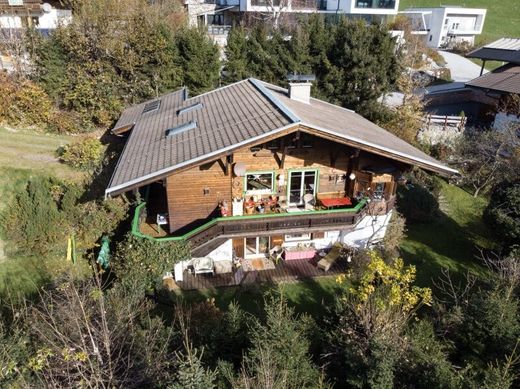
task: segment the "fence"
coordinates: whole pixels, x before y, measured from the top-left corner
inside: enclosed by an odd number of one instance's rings
[[[431,114],[423,118],[424,123],[426,123],[426,127],[425,130],[429,130],[432,125],[436,127],[442,126],[442,129],[445,130],[448,128],[457,128],[459,132],[464,130],[467,120],[466,116],[431,115]]]

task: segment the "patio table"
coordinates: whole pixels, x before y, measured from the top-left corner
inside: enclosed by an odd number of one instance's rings
[[[351,199],[348,197],[339,197],[337,198],[327,198],[321,199],[321,203],[326,207],[329,208],[352,205]]]

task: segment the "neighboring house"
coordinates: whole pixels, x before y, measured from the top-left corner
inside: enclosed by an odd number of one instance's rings
[[[233,23],[249,16],[267,18],[271,17],[274,19],[282,17],[282,15],[290,17],[298,14],[321,13],[327,15],[334,16],[339,14],[374,21],[386,20],[390,16],[396,15],[399,5],[399,0],[184,0],[190,25],[208,25],[210,35],[222,34],[226,31],[223,27],[229,28]]]
[[[62,24],[66,24],[70,22],[72,15],[70,10],[60,9],[60,1],[43,2],[40,0],[0,0],[0,38],[10,46],[14,48],[12,51],[16,51],[16,40],[18,40],[25,29],[31,27],[36,29],[45,35]],[[8,50],[0,53],[0,69],[11,70],[13,66],[13,54]]]
[[[163,239],[188,241],[191,245],[193,256],[224,260],[266,258],[275,247],[285,249],[285,260],[312,258],[318,250],[340,241],[359,246],[365,246],[368,240],[381,239],[395,201],[397,184],[403,172],[415,166],[447,176],[456,172],[354,112],[310,97],[311,84],[307,82],[291,82],[288,90],[254,79],[247,79],[189,99],[187,90],[183,89],[126,109],[111,132],[128,138],[106,192],[107,197],[133,191],[148,192],[145,205],[139,206],[133,224],[134,233],[140,236],[168,236]],[[183,274],[182,269],[176,273],[176,278]]]
[[[466,86],[494,101],[494,106],[499,109],[495,111],[495,127],[502,127],[509,122],[519,123],[520,119],[518,115],[512,115],[507,112],[502,111],[506,99],[513,94],[520,95],[520,38],[502,38],[467,54],[467,58],[477,58],[483,60],[482,67],[481,76],[466,83]],[[500,61],[505,64],[483,75],[482,74],[485,64],[487,60]]]
[[[472,45],[474,44],[475,36],[481,34],[483,27],[487,10],[485,9],[466,8],[453,6],[442,6],[435,8],[411,8],[398,13],[408,17],[411,21],[413,29],[415,33],[424,35],[427,45],[434,48],[445,47],[450,47],[459,43],[466,42]]]

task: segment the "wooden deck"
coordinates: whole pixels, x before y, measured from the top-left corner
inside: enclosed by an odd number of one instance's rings
[[[297,260],[283,261],[276,265],[275,269],[244,272],[242,268],[234,269],[232,273],[211,275],[204,274],[196,276],[185,271],[183,282],[179,282],[178,286],[183,290],[190,290],[205,289],[232,286],[239,286],[256,283],[277,283],[290,282],[324,276],[337,275],[346,271],[348,265],[345,260],[339,260],[331,267],[329,271],[325,272],[317,267],[317,258],[310,260]]]

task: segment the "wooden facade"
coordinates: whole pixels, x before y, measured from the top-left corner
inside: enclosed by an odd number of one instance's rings
[[[255,197],[264,198],[271,196],[281,199],[290,197],[288,192],[289,178],[297,172],[313,172],[316,198],[351,196],[365,196],[376,192],[382,202],[391,201],[395,193],[396,178],[406,166],[399,162],[340,143],[320,137],[306,129],[279,136],[264,144],[244,147],[211,162],[185,169],[166,178],[166,191],[168,207],[170,233],[178,234],[187,232],[212,218],[220,216],[219,205],[225,201],[230,207],[234,198],[248,199],[253,196],[247,191],[244,174],[236,175],[235,166],[240,165],[245,168],[245,173],[272,174],[272,191],[255,195]],[[353,181],[349,178],[352,174],[356,177]]]

